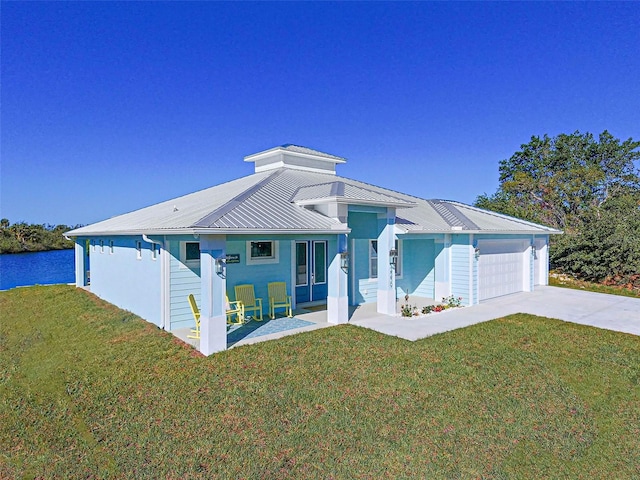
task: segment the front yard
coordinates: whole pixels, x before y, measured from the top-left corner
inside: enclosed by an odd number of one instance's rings
[[[515,315],[411,343],[350,325],[338,326],[235,349],[205,358],[167,333],[80,290],[67,286],[23,288],[0,293],[0,478],[375,478],[639,478],[640,466],[640,337],[526,315]]]

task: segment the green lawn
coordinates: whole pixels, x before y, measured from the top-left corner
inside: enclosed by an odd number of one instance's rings
[[[411,343],[348,324],[239,348],[205,358],[167,333],[80,290],[67,286],[23,288],[0,293],[0,478],[386,478],[640,478],[640,337],[525,315],[516,315]]]

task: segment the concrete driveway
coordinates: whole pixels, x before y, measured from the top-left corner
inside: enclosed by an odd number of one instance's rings
[[[527,313],[636,335],[640,335],[640,299],[547,286],[539,286],[532,292],[524,292],[491,299],[471,307],[448,310],[443,312],[420,317],[408,318],[375,314],[365,318],[353,319],[350,323],[413,341],[440,333],[517,313]]]

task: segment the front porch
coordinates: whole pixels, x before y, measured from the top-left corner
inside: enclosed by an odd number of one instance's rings
[[[244,325],[227,325],[227,349],[281,338],[287,336],[337,325],[327,321],[327,307],[325,303],[317,306],[301,307],[293,310],[293,319],[277,314],[275,319],[271,320],[265,315],[263,321],[252,320]],[[400,320],[400,306],[407,303],[403,297],[396,301],[396,312],[393,316],[377,312],[377,303],[370,303],[349,307],[349,323],[357,325],[362,322],[374,321],[389,321]],[[170,332],[177,338],[199,350],[201,342],[197,339],[188,338],[191,328],[181,328]],[[439,303],[433,299],[411,296],[408,303],[420,307]]]

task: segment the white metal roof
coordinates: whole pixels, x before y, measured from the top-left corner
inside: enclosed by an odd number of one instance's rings
[[[73,230],[66,235],[78,236],[143,233],[152,234],[197,233],[291,233],[349,232],[347,226],[313,209],[312,205],[333,201],[351,204],[380,205],[398,208],[396,226],[408,233],[436,233],[456,231],[498,233],[560,233],[551,228],[476,208],[457,202],[438,200],[426,200],[328,173],[283,167],[256,173],[210,188]]]

